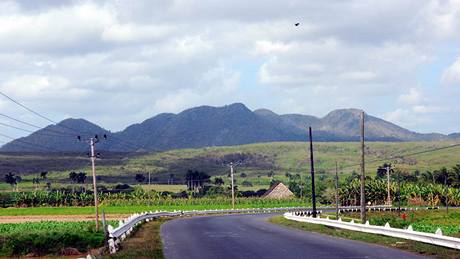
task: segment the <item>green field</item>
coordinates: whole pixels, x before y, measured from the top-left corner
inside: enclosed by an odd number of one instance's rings
[[[51,254],[63,254],[65,249],[69,247],[76,249],[80,252],[84,252],[91,248],[101,247],[104,243],[104,234],[102,230],[96,232],[94,222],[64,222],[45,221],[41,222],[32,222],[16,224],[0,224],[0,256],[15,256],[31,254],[35,256],[41,256]],[[115,222],[111,222],[113,225]]]
[[[215,147],[195,149],[184,149],[127,157],[118,156],[107,161],[98,161],[97,172],[100,185],[111,187],[119,183],[138,184],[133,177],[138,173],[142,173],[147,177],[147,172],[151,172],[151,181],[154,185],[145,188],[157,188],[161,191],[170,191],[175,192],[181,189],[175,184],[183,184],[185,173],[189,170],[196,170],[204,172],[214,177],[222,177],[226,185],[230,184],[228,176],[229,169],[223,164],[233,160],[240,160],[244,163],[236,169],[235,178],[240,190],[263,188],[268,188],[269,183],[272,179],[287,180],[286,173],[293,175],[297,174],[302,177],[307,176],[309,172],[308,159],[308,147],[306,143],[296,142],[276,142],[224,147]],[[451,148],[413,156],[404,156],[408,154],[456,144],[455,142],[367,142],[366,147],[366,170],[368,174],[374,175],[377,167],[385,162],[394,162],[398,168],[411,171],[416,169],[422,172],[428,170],[434,170],[444,166],[450,167],[460,162],[459,153],[460,147]],[[335,161],[339,162],[339,171],[346,175],[359,169],[359,143],[353,142],[319,142],[314,144],[316,170],[318,174],[332,174],[335,170]],[[49,170],[48,179],[54,188],[66,187],[72,184],[68,177],[70,170],[87,172],[88,177],[86,183],[82,186],[88,186],[91,182],[89,160],[86,161],[87,166],[82,166],[85,160],[80,157],[73,163],[67,154],[66,159],[54,158],[57,162],[68,165],[65,169]],[[15,170],[24,180],[18,184],[19,190],[45,189],[44,182],[36,186],[32,184],[32,179],[38,176],[40,171],[35,172],[28,166],[24,166],[27,170],[21,172],[21,164],[40,163],[44,158],[37,155],[27,155],[27,159],[3,154],[1,159],[15,165]],[[0,190],[12,190],[9,185],[1,183]],[[242,181],[250,182],[253,186],[242,187]],[[169,179],[173,186],[165,186]],[[390,159],[398,155],[399,159]],[[268,176],[271,171],[274,175]]]
[[[231,209],[231,199],[222,199],[203,198],[191,200],[177,199],[166,202],[166,204],[154,205],[136,205],[114,206],[109,206],[103,205],[99,209],[107,214],[131,214],[140,212],[151,211],[197,210],[224,209]],[[85,207],[51,207],[7,208],[0,208],[0,216],[16,216],[39,215],[89,215],[94,213],[94,207],[90,206]],[[236,200],[235,207],[240,209],[247,208],[262,208],[285,207],[295,207],[306,206],[306,201],[301,199],[279,200],[265,200],[254,198],[238,198]]]

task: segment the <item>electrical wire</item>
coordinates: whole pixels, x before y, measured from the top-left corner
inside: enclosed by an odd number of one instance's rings
[[[64,151],[60,150],[50,147],[47,147],[39,144],[35,144],[24,141],[20,139],[17,139],[2,133],[0,133],[0,136],[11,139],[17,142],[32,146],[37,147],[39,147],[43,149],[50,150],[54,152],[62,152]]]
[[[422,154],[434,152],[442,150],[456,147],[460,146],[460,143],[459,143],[451,145],[435,148],[430,149],[411,153],[407,154],[397,155],[393,155],[389,157],[385,158],[370,160],[371,161],[366,161],[366,163],[371,163],[382,162],[387,161],[391,159],[401,158],[405,157],[409,157]],[[348,165],[346,166],[340,167],[341,170],[355,167],[361,165],[361,163],[357,163],[357,164]],[[333,168],[325,170],[327,172],[332,172],[336,168]]]
[[[12,102],[32,113],[39,117],[60,127],[65,128],[79,134],[83,133],[91,135],[94,134],[86,131],[81,131],[65,125],[60,124],[54,120],[32,109],[16,100],[4,93],[0,91],[0,94]],[[111,138],[112,138],[118,141],[122,146],[124,145],[120,143],[125,143],[125,148],[127,144],[131,146],[130,150],[131,149],[133,148],[136,149],[143,149],[144,147],[145,146],[140,146],[129,141],[123,140],[114,136],[113,137],[113,132]],[[8,117],[14,120],[18,121],[20,120],[13,119],[13,118],[8,116]],[[32,124],[26,123],[30,126],[32,126]],[[34,127],[38,127],[36,126],[34,125]]]
[[[0,116],[4,117],[17,122],[31,127],[36,128],[40,130],[41,129],[45,129],[44,127],[41,127],[34,124],[29,123],[19,119],[13,117],[2,113],[0,113]],[[55,131],[51,129],[46,129],[48,131],[57,134],[69,137],[67,136],[73,136],[75,135],[71,134],[63,132]]]
[[[0,95],[1,95],[18,105],[22,107],[32,113],[50,122],[55,123],[57,123],[56,122],[43,115],[39,114],[41,113],[36,112],[33,110],[24,105],[19,102],[15,100],[9,96],[0,91]]]
[[[41,132],[30,130],[15,126],[0,122],[0,125],[11,128],[19,130],[33,134],[44,135],[42,136],[59,137],[68,138],[68,136],[64,135],[57,135],[49,134]]]

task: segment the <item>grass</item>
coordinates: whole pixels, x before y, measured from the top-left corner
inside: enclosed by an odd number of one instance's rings
[[[286,219],[281,216],[269,218],[269,222],[283,226],[327,235],[342,238],[350,239],[370,243],[396,248],[437,258],[460,258],[460,254],[458,250],[451,249],[432,245],[414,241],[378,235],[347,230],[339,229],[322,225],[294,221]]]
[[[168,218],[160,218],[146,223],[131,236],[123,242],[122,246],[122,250],[113,255],[107,258],[153,258],[160,259],[164,258],[163,254],[163,250],[162,243],[160,235],[160,230],[161,224],[168,220]]]

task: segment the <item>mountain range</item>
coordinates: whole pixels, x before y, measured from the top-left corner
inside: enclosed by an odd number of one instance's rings
[[[163,113],[148,119],[140,123],[131,125],[119,132],[111,132],[95,124],[83,119],[66,119],[55,125],[50,125],[27,136],[11,141],[0,148],[1,152],[48,152],[52,151],[73,152],[84,152],[88,151],[88,145],[83,142],[98,133],[99,137],[98,150],[117,151],[158,151],[182,148],[194,148],[216,146],[236,145],[263,142],[286,141],[307,141],[308,127],[312,127],[315,141],[359,141],[360,130],[359,126],[361,110],[356,109],[344,109],[334,110],[322,118],[308,115],[296,114],[289,114],[279,115],[267,109],[250,110],[244,104],[235,103],[221,107],[202,106],[189,109],[177,114]],[[460,139],[460,132],[447,135],[435,133],[425,134],[414,132],[379,118],[365,114],[365,136],[367,141],[426,141]],[[82,141],[77,141],[77,135],[81,136]],[[105,134],[108,139],[102,139]]]

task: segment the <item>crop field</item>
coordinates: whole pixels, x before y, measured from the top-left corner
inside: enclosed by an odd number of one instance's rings
[[[0,256],[9,256],[32,255],[36,256],[52,254],[58,255],[66,252],[63,250],[70,247],[81,252],[87,251],[88,248],[94,248],[102,246],[104,241],[104,235],[103,231],[96,232],[94,222],[61,222],[45,221],[43,222],[12,224],[0,224]],[[112,225],[116,222],[110,222]]]
[[[297,174],[305,177],[308,173],[308,147],[306,143],[296,142],[276,142],[224,147],[215,147],[195,149],[184,149],[126,157],[119,154],[113,155],[108,158],[97,161],[97,176],[100,184],[109,187],[121,183],[137,184],[145,186],[147,182],[138,183],[135,179],[135,174],[142,173],[147,177],[147,172],[151,172],[151,181],[154,185],[143,188],[156,188],[160,191],[176,191],[184,182],[184,176],[188,170],[196,170],[207,173],[213,177],[221,177],[227,186],[229,182],[228,174],[229,170],[224,164],[233,160],[240,160],[244,163],[235,170],[236,183],[240,188],[252,190],[251,186],[241,186],[244,181],[248,182],[253,186],[267,188],[271,180],[275,179],[283,181],[287,179],[286,173]],[[62,188],[72,186],[85,186],[91,183],[90,164],[89,160],[79,156],[74,159],[67,154],[63,157],[56,155],[50,160],[61,166],[51,166],[46,162],[49,158],[38,155],[28,155],[22,158],[17,155],[2,154],[2,159],[9,162],[0,166],[2,173],[12,170],[22,177],[22,181],[17,186],[21,190],[45,189],[44,183],[38,184],[33,184],[32,179],[37,177],[41,171],[48,170],[47,180],[51,183],[54,188]],[[458,153],[459,147],[411,156],[404,156],[412,153],[451,145],[455,142],[367,142],[366,146],[367,172],[371,175],[375,174],[376,168],[384,162],[397,162],[397,166],[402,169],[411,171],[416,169],[421,171],[438,169],[443,166],[450,167],[459,163]],[[329,174],[334,172],[336,160],[342,175],[347,175],[354,171],[358,171],[359,153],[359,144],[355,142],[319,142],[314,144],[316,171],[320,174]],[[86,184],[75,184],[70,181],[69,176],[70,171],[87,172]],[[9,185],[1,182],[0,190],[7,191],[12,189]],[[168,182],[175,186],[164,186]],[[399,156],[398,160],[389,158]]]
[[[216,198],[182,199],[154,200],[142,200],[134,201],[126,200],[112,201],[108,204],[104,204],[100,206],[100,210],[108,214],[130,214],[140,212],[162,210],[166,211],[183,210],[227,209],[231,209],[231,199],[226,197],[219,197]],[[0,216],[15,216],[38,215],[89,215],[94,213],[94,207],[90,206],[74,207],[68,205],[63,207],[52,207],[6,208],[0,208]],[[291,207],[306,206],[305,200],[299,199],[277,200],[267,200],[256,198],[237,198],[235,204],[235,208],[261,208],[284,207]]]

